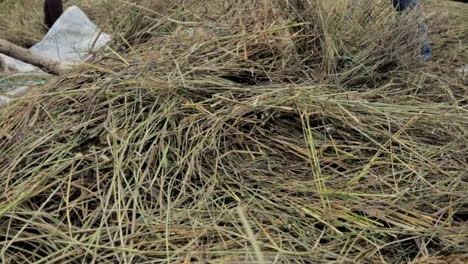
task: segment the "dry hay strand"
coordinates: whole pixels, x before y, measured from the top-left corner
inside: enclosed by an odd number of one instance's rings
[[[139,10],[132,24],[121,24],[110,49],[100,59],[78,67],[65,76],[53,79],[34,93],[4,111],[0,124],[0,204],[2,263],[42,262],[95,263],[362,263],[405,263],[416,257],[452,253],[466,253],[467,121],[461,99],[465,88],[456,82],[446,82],[420,68],[408,70],[405,65],[414,60],[413,55],[393,56],[394,50],[383,48],[388,57],[368,58],[378,46],[364,52],[351,66],[396,62],[391,78],[380,78],[376,69],[349,72],[339,63],[347,34],[340,35],[338,25],[348,14],[321,1],[277,2],[273,1],[213,1],[208,4],[179,2],[155,13],[148,1],[128,6]],[[390,14],[373,32],[380,32],[382,39],[406,35],[390,23],[396,18]],[[367,35],[355,19],[350,19],[353,43],[361,49]],[[327,11],[340,16],[326,18]],[[356,83],[376,86],[371,90]],[[346,82],[343,76],[347,76],[357,82]]]

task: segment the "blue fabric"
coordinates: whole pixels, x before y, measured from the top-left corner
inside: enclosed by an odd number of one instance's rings
[[[392,3],[394,7],[397,11],[401,12],[409,8],[415,8],[420,2],[420,0],[392,0]]]
[[[432,50],[427,36],[427,32],[426,25],[422,23],[420,24],[419,25],[419,33],[423,40],[423,43],[421,53],[421,59],[424,61],[428,61],[432,56]],[[392,0],[392,3],[395,9],[399,12],[403,12],[409,9],[412,9],[417,8],[420,3],[420,0]]]
[[[432,50],[429,42],[427,38],[426,37],[423,41],[423,43],[421,53],[421,59],[424,61],[428,61],[432,56]]]

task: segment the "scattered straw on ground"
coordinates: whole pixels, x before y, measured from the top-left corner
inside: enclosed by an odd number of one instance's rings
[[[107,17],[108,28],[115,30],[113,43],[92,61],[73,70],[66,76],[53,79],[3,112],[0,121],[0,238],[2,263],[406,263],[423,259],[441,260],[468,253],[468,206],[466,80],[451,71],[449,61],[440,55],[440,42],[434,42],[435,58],[427,64],[419,62],[416,24],[413,15],[397,16],[386,1],[374,1],[370,7],[360,4],[351,8],[348,1],[227,1],[174,1],[170,5],[147,0],[136,3],[120,2],[114,17]],[[454,20],[437,28],[446,30],[443,39],[460,40]],[[435,40],[444,34],[433,31]],[[431,16],[431,26],[440,18]]]

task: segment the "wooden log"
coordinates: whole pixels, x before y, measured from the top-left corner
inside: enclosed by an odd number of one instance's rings
[[[62,75],[66,69],[67,71],[67,66],[64,64],[41,55],[33,52],[32,51],[18,46],[6,40],[0,39],[0,52],[8,56],[30,64],[35,66],[48,73],[56,75]]]

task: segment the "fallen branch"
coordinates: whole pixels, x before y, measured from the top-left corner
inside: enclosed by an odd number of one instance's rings
[[[0,72],[6,71],[7,66],[6,65],[6,64],[3,60],[1,56],[0,58]]]
[[[66,65],[36,53],[32,52],[33,51],[18,46],[6,40],[0,39],[0,52],[6,55],[35,66],[46,72],[51,74],[58,75],[62,74],[67,69]]]

